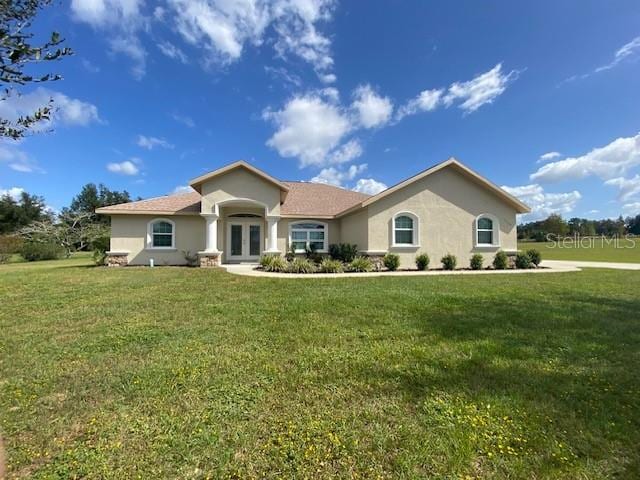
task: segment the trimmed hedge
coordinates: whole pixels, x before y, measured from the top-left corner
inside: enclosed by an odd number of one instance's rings
[[[383,258],[383,263],[386,268],[391,271],[393,271],[397,270],[400,264],[400,259],[399,255],[392,253],[387,253]]]
[[[470,260],[470,268],[473,270],[481,270],[483,266],[483,263],[484,259],[482,255],[478,253],[472,256]]]
[[[427,270],[429,266],[430,261],[429,256],[425,253],[417,255],[415,260],[416,266],[418,270]]]
[[[457,264],[457,257],[451,254],[446,254],[448,255],[443,256],[441,260],[442,265],[444,270],[453,270],[456,268]]]

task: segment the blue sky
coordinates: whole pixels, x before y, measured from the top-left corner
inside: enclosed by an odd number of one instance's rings
[[[281,179],[322,181],[374,193],[452,155],[518,196],[535,209],[524,221],[557,211],[565,216],[608,217],[640,213],[640,4],[636,1],[571,1],[353,2],[324,0],[168,0],[156,3],[139,0],[71,0],[44,10],[36,23],[36,32],[61,31],[76,55],[52,66],[65,80],[24,90],[23,95],[0,103],[0,116],[12,117],[53,96],[59,109],[51,124],[18,144],[0,143],[0,191],[24,190],[44,196],[50,206],[61,209],[86,182],[101,183],[145,198],[182,190],[191,178],[237,159],[245,159]]]

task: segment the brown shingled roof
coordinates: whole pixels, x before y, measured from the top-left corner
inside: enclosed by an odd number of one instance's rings
[[[196,214],[200,213],[200,203],[201,195],[194,191],[188,193],[169,195],[104,207],[96,209],[96,213],[112,214],[117,213],[145,214],[146,213],[152,214],[183,215]]]
[[[281,182],[289,188],[284,202],[281,206],[281,216],[331,217],[367,199],[369,195],[356,192],[329,185],[306,182]],[[196,214],[200,212],[200,196],[196,191],[187,193],[170,195],[105,207],[97,209],[96,213],[111,214],[152,214],[181,215]]]
[[[286,216],[290,215],[295,216],[333,216],[369,198],[369,195],[325,184],[306,182],[282,182],[290,188],[284,202],[281,206],[281,215]]]

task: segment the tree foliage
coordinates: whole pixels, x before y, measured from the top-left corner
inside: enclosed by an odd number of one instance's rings
[[[626,219],[621,216],[616,219],[606,219],[596,220],[574,217],[566,221],[560,215],[554,214],[543,220],[518,225],[518,238],[523,239],[530,239],[538,241],[546,241],[548,234],[553,237],[574,236],[579,236],[583,237],[592,236],[604,236],[608,237],[619,236],[623,236],[627,234],[640,235],[640,214],[633,217],[627,217]]]
[[[0,101],[6,101],[12,95],[16,93],[14,86],[59,80],[62,76],[52,73],[46,73],[35,75],[25,71],[29,64],[55,61],[72,54],[70,49],[62,46],[64,40],[57,31],[52,32],[47,40],[38,44],[33,44],[34,34],[29,31],[38,12],[50,4],[52,0],[0,0],[0,84],[5,86],[3,93],[0,97]],[[29,114],[15,119],[0,118],[0,138],[20,139],[36,124],[44,120],[49,120],[54,107],[52,98],[48,103]]]
[[[68,209],[62,210],[78,213],[87,213],[91,214],[92,221],[97,223],[108,224],[110,219],[107,216],[94,214],[97,208],[123,203],[130,202],[131,197],[128,191],[123,191],[111,190],[103,184],[88,183],[82,187],[80,193],[73,198]]]
[[[17,200],[13,198],[8,194],[0,197],[0,234],[14,233],[23,227],[35,221],[42,221],[48,219],[51,215],[46,209],[44,198],[24,192],[22,192]]]

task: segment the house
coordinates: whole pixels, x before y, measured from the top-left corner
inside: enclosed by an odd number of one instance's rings
[[[308,246],[327,253],[330,243],[355,243],[362,254],[376,257],[391,252],[399,254],[403,268],[413,266],[416,254],[425,252],[436,262],[447,253],[455,254],[461,263],[477,252],[490,256],[499,250],[515,251],[517,247],[516,214],[530,212],[526,205],[455,159],[451,158],[372,196],[324,184],[281,181],[243,161],[233,163],[196,178],[190,182],[193,192],[160,197],[100,208],[95,212],[111,216],[111,238],[108,265],[147,265],[152,258],[156,265],[178,265],[187,263],[184,252],[198,253],[200,266],[214,266],[220,263],[256,262],[262,254],[282,254],[293,248],[302,254]]]

